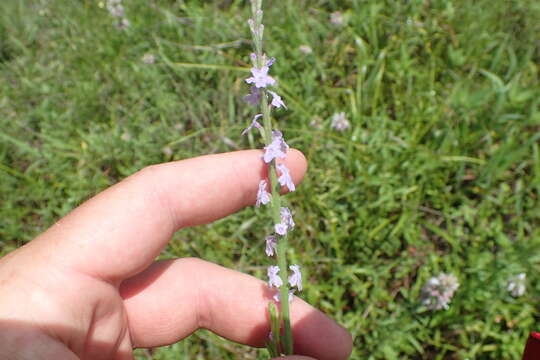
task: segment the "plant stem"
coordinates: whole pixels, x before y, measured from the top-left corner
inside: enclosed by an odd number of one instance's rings
[[[283,320],[284,333],[283,336],[283,342],[285,355],[293,355],[293,341],[290,321],[289,302],[289,291],[287,274],[288,272],[286,256],[287,244],[287,236],[284,236],[279,240],[277,253],[278,259],[278,265],[280,269],[280,274],[283,284],[280,289],[280,295],[281,313]]]
[[[290,322],[289,303],[288,298],[289,294],[288,279],[288,268],[286,256],[287,242],[287,235],[279,238],[277,251],[278,265],[280,270],[280,274],[283,284],[280,289],[280,299],[281,309],[280,314],[283,320],[283,328],[284,332],[283,337],[284,351],[287,356],[293,354],[293,347],[292,334]],[[269,166],[269,171],[270,185],[272,197],[271,204],[272,219],[274,224],[281,223],[281,218],[280,211],[281,207],[280,186],[278,180],[275,165],[276,163],[274,159]],[[272,124],[265,89],[261,97],[261,108],[263,115],[265,144],[270,144],[272,136],[271,135]]]
[[[274,336],[282,338],[283,349],[280,349],[287,355],[293,355],[293,341],[290,321],[289,306],[288,266],[286,257],[287,247],[287,235],[280,237],[277,247],[277,257],[280,276],[283,284],[280,288],[280,317],[283,325],[283,334],[274,334]],[[281,223],[281,200],[280,193],[281,187],[278,181],[276,169],[276,160],[274,159],[269,165],[268,176],[269,176],[271,195],[271,211],[273,223],[277,224]],[[272,130],[273,128],[267,96],[268,94],[266,89],[260,89],[261,93],[261,111],[263,118],[264,129],[263,134],[264,141],[267,146],[272,142]],[[256,67],[261,68],[264,64],[262,37],[254,34],[254,40],[256,56]],[[262,12],[260,12],[262,5],[262,0],[252,0],[253,19],[255,19],[255,27],[258,28],[262,20]],[[258,11],[260,15],[257,15]]]

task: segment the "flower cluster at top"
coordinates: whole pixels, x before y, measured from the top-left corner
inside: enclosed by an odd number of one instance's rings
[[[286,188],[290,191],[295,191],[295,185],[291,177],[290,172],[286,165],[278,161],[286,158],[289,147],[285,141],[282,132],[271,128],[270,112],[274,109],[286,108],[284,101],[276,92],[268,88],[277,86],[277,82],[269,73],[272,65],[276,62],[276,58],[268,58],[262,51],[262,39],[264,28],[262,24],[262,11],[257,9],[254,13],[254,19],[248,20],[254,41],[256,53],[250,55],[252,64],[251,75],[244,81],[251,86],[249,94],[244,97],[244,101],[250,105],[260,107],[261,111],[253,117],[250,124],[243,130],[242,135],[248,134],[254,127],[258,130],[266,141],[262,161],[274,169],[276,176],[273,181]],[[273,234],[266,237],[266,256],[284,256],[284,254],[278,254],[278,245],[280,241],[295,226],[290,209],[280,205],[279,200],[273,197],[279,197],[278,191],[268,191],[274,189],[277,184],[273,184],[271,179],[262,179],[259,184],[256,201],[256,207],[270,204],[275,211]],[[285,277],[279,277],[280,271],[287,271],[287,266],[272,266],[268,267],[269,288],[282,288]],[[288,267],[293,273],[288,277],[288,282],[291,288],[295,287],[298,291],[302,291],[302,278],[299,265],[292,265]],[[278,302],[280,297],[277,293],[274,299]],[[289,290],[289,295],[292,295],[294,290]],[[277,215],[279,208],[279,222]],[[289,296],[289,302],[293,297]]]

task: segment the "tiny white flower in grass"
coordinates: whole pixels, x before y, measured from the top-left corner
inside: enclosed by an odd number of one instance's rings
[[[430,278],[426,284],[421,288],[421,301],[428,309],[433,310],[448,309],[451,300],[459,286],[457,279],[453,274],[443,274]]]
[[[269,287],[274,287],[279,288],[283,283],[281,279],[278,274],[279,272],[279,267],[277,266],[269,266],[267,270],[267,274],[269,279],[268,283]]]
[[[142,58],[142,62],[149,65],[154,64],[156,60],[154,55],[149,53],[146,53]]]
[[[279,164],[275,167],[281,172],[281,174],[278,179],[278,183],[279,182],[281,186],[287,186],[290,192],[295,191],[295,186],[290,175],[289,170],[284,164]]]
[[[345,23],[345,18],[342,12],[338,11],[336,11],[330,14],[330,22],[334,25],[340,27],[338,26],[343,26]]]
[[[169,157],[173,155],[174,152],[173,151],[171,147],[167,146],[165,146],[162,150],[162,151],[165,155]]]
[[[261,180],[259,184],[257,195],[256,203],[256,207],[258,207],[262,204],[264,205],[268,204],[271,200],[271,194],[266,191],[267,184],[267,180]]]
[[[526,288],[526,275],[525,273],[521,273],[517,275],[512,277],[508,280],[507,289],[507,291],[509,291],[513,297],[519,297],[523,295],[524,295]]]
[[[343,131],[347,130],[350,126],[350,124],[346,117],[345,113],[344,112],[340,112],[333,115],[332,118],[331,127],[338,131]]]
[[[131,134],[130,134],[126,132],[125,132],[121,135],[121,139],[124,141],[130,141],[132,138]]]
[[[112,16],[117,17],[124,17],[125,15],[124,7],[122,5],[121,0],[108,0],[106,6],[107,4],[107,9]]]
[[[304,54],[307,55],[312,54],[313,52],[312,48],[308,45],[300,45],[299,47],[299,51]]]
[[[128,19],[126,17],[124,8],[121,0],[107,0],[106,6],[108,11],[109,11],[110,15],[118,19],[117,25],[119,29],[124,29],[128,28],[130,24]]]
[[[122,18],[119,24],[118,25],[119,28],[123,30],[127,29],[130,25],[130,21],[126,18]]]
[[[309,126],[310,126],[316,129],[321,129],[322,127],[322,119],[320,117],[316,116],[310,121]]]
[[[288,280],[291,287],[297,287],[298,291],[302,291],[302,276],[300,271],[300,267],[297,265],[292,265],[288,267],[293,271],[293,274],[289,276]]]
[[[277,249],[277,240],[275,236],[271,235],[265,238],[266,242],[266,246],[265,251],[266,255],[270,257],[274,255],[276,253]]]

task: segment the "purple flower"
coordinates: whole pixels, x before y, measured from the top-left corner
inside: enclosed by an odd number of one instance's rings
[[[264,148],[266,150],[263,156],[264,162],[269,163],[275,158],[279,158],[284,159],[286,156],[286,152],[289,147],[283,139],[282,133],[276,130],[272,132],[272,141],[269,145]]]
[[[281,207],[280,212],[281,219],[281,223],[277,224],[275,224],[275,232],[282,236],[286,235],[287,231],[292,229],[295,225],[290,210],[286,207]]]
[[[267,256],[273,256],[276,251],[277,244],[277,240],[275,236],[271,235],[266,237],[266,247],[265,251]]]
[[[278,223],[280,224],[275,224],[275,232],[282,236],[286,235],[287,231],[287,225],[282,223]]]
[[[268,91],[272,96],[272,100],[271,105],[277,108],[278,108],[282,107],[287,108],[282,99],[279,95],[272,91],[268,90]]]
[[[300,267],[297,265],[292,265],[288,267],[293,271],[293,274],[288,278],[289,284],[293,287],[297,286],[298,291],[302,291],[302,276],[300,271]]]
[[[266,191],[267,181],[265,180],[261,180],[259,184],[258,192],[257,195],[256,206],[259,207],[261,203],[265,205],[269,203],[271,199],[271,194]]]
[[[253,86],[252,88],[251,86],[251,91],[249,95],[247,95],[242,99],[245,101],[249,104],[253,106],[257,106],[259,104],[261,95],[260,91],[257,87]]]
[[[275,167],[281,172],[280,178],[279,176],[278,180],[281,186],[287,186],[290,192],[291,191],[295,191],[295,186],[290,175],[288,168],[283,164],[279,164]]]
[[[254,116],[254,117],[251,124],[245,129],[243,130],[241,135],[244,135],[251,130],[251,128],[255,127],[258,129],[262,129],[262,127],[257,121],[257,119],[263,116],[262,114],[258,114]]]
[[[290,230],[291,229],[294,228],[295,224],[292,218],[292,215],[290,211],[287,207],[281,207],[280,211],[281,219],[282,223],[286,224]]]
[[[270,58],[270,59],[266,61],[266,66],[268,67],[272,66],[275,62],[276,61],[275,57],[274,57]],[[266,55],[263,56],[266,58]]]
[[[277,266],[269,266],[267,270],[267,274],[269,279],[268,283],[269,287],[274,287],[278,288],[283,284],[281,279],[278,275],[279,271],[279,267]]]
[[[253,76],[245,80],[247,84],[254,84],[258,88],[264,88],[269,85],[273,86],[276,82],[272,77],[268,75],[269,67],[266,65],[259,68],[254,67],[250,69]]]

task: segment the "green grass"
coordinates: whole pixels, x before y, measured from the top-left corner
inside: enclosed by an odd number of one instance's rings
[[[291,258],[304,266],[306,283],[302,297],[345,325],[356,337],[352,359],[519,359],[529,330],[538,330],[540,291],[540,84],[540,3],[535,0],[422,1],[266,0],[266,51],[278,59],[272,69],[290,110],[276,115],[289,144],[305,152],[311,168],[299,191],[286,197],[295,211],[296,228],[292,240]],[[131,27],[125,31],[117,30],[102,3],[91,0],[0,0],[0,235],[0,256],[27,242],[86,199],[146,165],[199,155],[262,146],[254,138],[239,137],[254,112],[242,102],[249,51],[248,2],[232,0],[200,1],[162,0],[124,1]],[[264,215],[250,208],[223,220],[176,234],[163,256],[196,256],[263,278],[266,261],[260,236],[268,226]],[[154,350],[154,359],[262,359],[264,352],[229,343],[203,330],[177,345]],[[419,291],[426,280],[440,272],[453,272],[462,283],[448,311],[431,312],[419,307]],[[525,295],[514,300],[505,290],[507,277],[526,271],[529,285]],[[329,128],[332,114],[344,111],[353,125],[349,131],[337,132]],[[328,15],[340,9],[348,20],[342,28],[331,24]],[[148,65],[141,60],[145,52],[156,55],[156,64]],[[303,43],[312,47],[314,53],[305,56],[298,49]],[[140,359],[152,357],[139,350]]]

